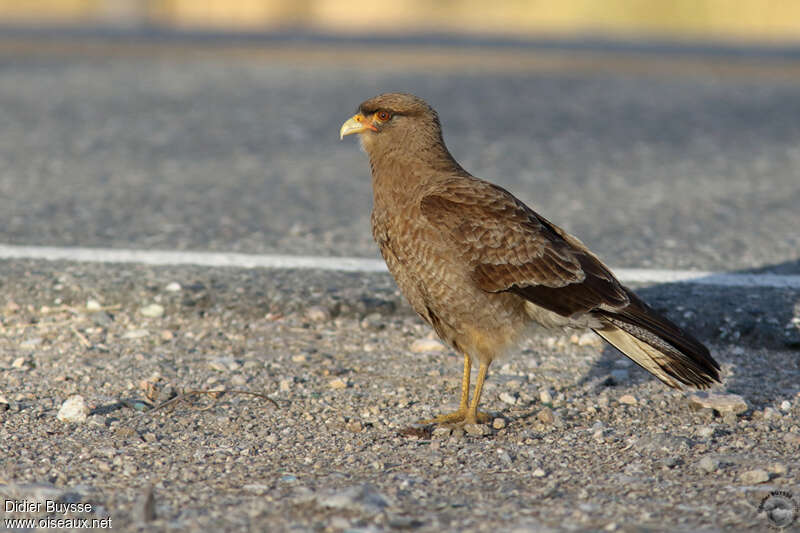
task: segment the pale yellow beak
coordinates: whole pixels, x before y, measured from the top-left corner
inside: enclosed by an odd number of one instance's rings
[[[377,128],[366,119],[363,114],[358,113],[343,123],[340,129],[340,139],[343,139],[347,135],[363,133],[363,132],[368,130],[377,131]]]

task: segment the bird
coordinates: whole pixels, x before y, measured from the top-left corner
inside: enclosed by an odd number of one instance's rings
[[[424,99],[408,93],[384,93],[362,102],[355,114],[340,126],[340,139],[356,134],[369,159],[373,197],[371,231],[391,275],[415,312],[434,329],[441,339],[464,358],[459,410],[420,422],[429,424],[456,425],[487,423],[491,417],[478,409],[490,363],[516,348],[537,323],[546,328],[591,330],[671,388],[692,386],[703,389],[720,382],[720,367],[700,341],[652,308],[618,280],[608,267],[578,239],[540,215],[504,188],[470,174],[454,158],[446,147],[438,114]],[[478,365],[477,381],[470,399],[470,382],[473,363]]]

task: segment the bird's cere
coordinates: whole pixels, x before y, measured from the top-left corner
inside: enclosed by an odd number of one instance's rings
[[[340,129],[340,141],[345,136],[353,134],[361,133],[367,130],[376,130],[375,126],[368,122],[366,118],[360,113],[358,113],[343,123]]]

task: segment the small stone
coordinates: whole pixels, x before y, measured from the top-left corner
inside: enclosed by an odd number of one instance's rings
[[[209,368],[218,371],[223,372],[237,370],[241,366],[231,357],[216,357],[218,358],[211,359],[208,363]]]
[[[144,329],[134,329],[126,331],[124,334],[120,335],[122,339],[127,339],[129,340],[143,338],[148,336],[149,332]]]
[[[505,419],[499,417],[494,419],[492,425],[494,429],[502,429],[506,427],[506,423]]]
[[[296,363],[300,363],[304,362],[308,359],[307,358],[306,354],[301,353],[301,354],[292,355],[291,360]]]
[[[718,469],[720,464],[720,460],[714,457],[708,456],[704,456],[698,463],[698,468],[708,473],[714,472]]]
[[[291,389],[293,383],[293,379],[282,379],[279,383],[279,391],[284,392],[289,392]]]
[[[571,336],[570,341],[571,342],[580,346],[602,346],[602,341],[599,336],[589,331],[587,331],[579,335],[575,334]]]
[[[537,413],[537,418],[542,424],[549,425],[554,423],[555,417],[552,411],[549,407],[545,407]]]
[[[503,402],[507,404],[512,405],[516,404],[517,400],[516,398],[507,392],[503,392],[499,394],[499,399]]]
[[[445,346],[440,342],[434,339],[418,339],[411,343],[410,349],[414,353],[435,352],[439,352],[445,350]]]
[[[464,424],[464,431],[468,434],[475,437],[482,437],[492,433],[489,427],[483,424]]]
[[[177,282],[172,282],[168,283],[165,287],[165,291],[170,292],[178,292],[182,290],[182,286]]]
[[[791,408],[791,402],[787,401],[789,400],[785,400],[781,402],[780,409],[784,411],[789,411]]]
[[[360,421],[351,421],[346,424],[346,429],[351,432],[356,433],[360,433],[363,429],[362,425]]]
[[[89,410],[82,396],[78,395],[75,395],[68,398],[61,406],[57,414],[58,421],[72,423],[80,423],[85,422],[89,414]]]
[[[143,307],[139,310],[140,314],[146,317],[151,318],[158,318],[163,316],[165,310],[163,306],[159,304],[154,303]]]
[[[348,530],[351,524],[349,520],[341,516],[335,516],[330,519],[328,526],[333,530],[337,531],[341,531]]]
[[[637,405],[637,400],[634,396],[629,394],[625,394],[619,398],[619,402],[626,405]]]
[[[546,476],[548,474],[541,468],[536,468],[532,473],[533,476],[538,478],[542,478]]]
[[[766,407],[763,412],[763,416],[765,420],[769,420],[779,418],[782,416],[780,412],[778,410],[771,407]]]
[[[103,310],[101,305],[97,300],[93,299],[88,299],[86,303],[86,307],[87,311],[94,312]]]
[[[744,413],[748,408],[746,401],[739,395],[726,393],[702,392],[690,394],[689,401],[691,406],[699,409],[708,408],[712,409],[722,414],[730,413],[737,414]]]
[[[12,363],[12,368],[22,368],[26,365],[26,361],[24,357],[17,357]]]
[[[320,306],[313,306],[306,309],[305,315],[307,319],[313,322],[324,322],[330,320],[331,316],[330,311],[326,307]]]
[[[768,466],[768,471],[773,474],[780,476],[785,474],[788,472],[788,468],[785,464],[776,462],[772,463]]]
[[[697,430],[697,435],[702,438],[709,438],[713,436],[715,430],[714,427],[708,426],[704,426]]]
[[[783,438],[785,443],[791,446],[796,446],[800,447],[800,434],[789,432],[785,433]]]
[[[539,396],[541,403],[546,403],[544,404],[552,403],[553,398],[551,392],[547,389],[542,389],[540,392]]]
[[[758,484],[763,483],[769,481],[769,474],[765,470],[761,469],[754,469],[742,473],[740,477],[740,482],[747,484]]]
[[[338,378],[331,380],[328,384],[328,385],[331,389],[338,390],[345,389],[348,387],[348,383],[344,380],[340,378]]]
[[[99,310],[91,314],[90,318],[95,325],[103,327],[106,327],[112,323],[113,319],[110,314],[103,310]]]
[[[317,497],[317,503],[323,507],[334,509],[346,509],[363,512],[374,515],[379,513],[385,509],[392,506],[392,502],[387,497],[382,494],[373,486],[369,484],[354,486],[338,489],[325,495]]]
[[[160,334],[160,338],[164,341],[169,341],[173,339],[174,338],[174,334],[169,330],[162,330]]]
[[[450,436],[451,432],[452,432],[451,428],[444,426],[436,426],[433,430],[431,435],[433,439],[444,439]]]

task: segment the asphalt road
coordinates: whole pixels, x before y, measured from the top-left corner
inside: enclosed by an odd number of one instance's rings
[[[774,58],[742,60],[724,57],[523,49],[412,49],[373,45],[344,47],[338,56],[334,45],[298,46],[201,47],[202,55],[181,44],[141,49],[100,42],[88,50],[69,43],[42,51],[0,46],[0,240],[9,243],[376,256],[368,228],[370,193],[367,161],[351,138],[340,143],[337,129],[363,99],[384,91],[409,91],[425,97],[440,113],[448,146],[467,170],[507,187],[553,221],[577,235],[614,266],[726,270],[777,267],[799,273],[800,225],[800,79],[795,58],[776,64]]]
[[[274,531],[761,531],[770,524],[761,506],[778,489],[800,499],[800,358],[800,290],[672,284],[636,288],[650,303],[699,335],[723,366],[723,392],[741,396],[746,408],[737,414],[695,408],[685,395],[668,390],[595,340],[556,333],[537,333],[509,360],[493,366],[484,405],[497,418],[488,434],[438,431],[411,425],[455,400],[460,374],[458,358],[444,351],[410,349],[429,333],[401,299],[388,275],[312,271],[175,267],[4,260],[0,262],[0,489],[3,499],[91,503],[92,509],[73,516],[113,520],[116,531]],[[0,35],[0,243],[377,257],[369,232],[370,191],[367,160],[352,140],[338,141],[338,128],[362,100],[385,90],[419,93],[439,110],[448,146],[465,168],[504,186],[556,223],[574,232],[612,266],[800,274],[800,63],[794,55],[665,48],[425,43],[250,40],[227,44],[176,38],[153,42],[107,38],[42,39]],[[152,413],[146,409],[184,389],[244,390],[267,393],[278,405],[253,396],[192,397]],[[67,424],[56,417],[66,398],[77,393],[89,404],[87,421]]]

